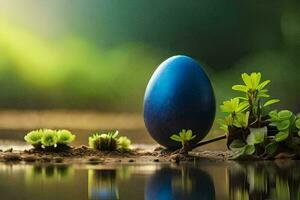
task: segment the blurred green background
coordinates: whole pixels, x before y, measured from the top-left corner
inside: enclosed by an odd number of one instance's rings
[[[20,1],[0,0],[0,109],[77,109],[123,112],[141,112],[145,87],[152,73],[161,62],[170,56],[178,54],[184,54],[195,58],[204,66],[210,77],[219,103],[232,95],[231,85],[240,82],[240,72],[262,71],[264,79],[271,79],[270,92],[273,96],[281,99],[281,104],[277,107],[288,108],[299,113],[300,89],[300,2],[295,0],[289,1],[247,1],[185,0],[169,0],[161,1],[139,0],[122,1],[112,0],[90,0],[86,1],[76,0],[52,0],[42,1],[34,0]]]

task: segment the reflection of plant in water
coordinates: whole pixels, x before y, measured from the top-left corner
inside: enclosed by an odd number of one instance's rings
[[[174,191],[180,191],[185,194],[187,194],[191,192],[193,186],[193,182],[190,176],[188,168],[184,167],[182,167],[181,170],[181,174],[178,174],[178,176],[174,176],[172,179],[172,188],[174,188]]]
[[[230,192],[230,199],[243,200],[249,200],[249,195],[248,191],[241,188],[239,188],[235,189],[231,194]]]
[[[276,177],[276,185],[275,192],[272,196],[276,197],[276,199],[280,199],[287,200],[291,199],[290,196],[290,192],[288,180],[285,180],[279,177]]]
[[[33,165],[35,166],[31,166],[27,169],[26,170],[26,177],[29,182],[32,182],[37,179],[39,180],[40,179],[49,181],[52,180],[59,180],[63,179],[65,180],[69,178],[73,177],[74,172],[74,168],[70,166],[66,165],[56,165],[58,166],[52,165],[48,165],[44,166],[40,165]]]
[[[283,166],[279,163],[276,164],[273,162],[250,164],[245,163],[243,164],[238,164],[238,166],[234,166],[229,169],[229,175],[230,199],[236,199],[240,200],[247,199],[281,199],[285,200],[294,199],[299,199],[300,189],[300,177],[298,171],[299,163],[292,161],[289,163],[285,162]]]
[[[259,169],[253,168],[255,167],[251,167],[247,169],[247,174],[249,186],[249,191],[252,192],[263,192],[267,191],[267,175],[265,171],[266,170]]]
[[[126,180],[130,179],[131,176],[134,170],[134,166],[119,166],[121,167],[117,168],[117,178],[121,180]]]
[[[88,195],[90,200],[103,199],[115,199],[115,200],[119,199],[119,192],[116,181],[116,173],[117,173],[115,169],[104,169],[102,170],[88,170]]]

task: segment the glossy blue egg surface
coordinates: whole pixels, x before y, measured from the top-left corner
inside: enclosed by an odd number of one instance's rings
[[[144,119],[146,127],[153,139],[163,146],[172,149],[180,148],[181,144],[170,139],[171,134],[177,134],[183,129],[191,129],[196,136],[196,137],[191,143],[193,146],[206,136],[210,129],[214,120],[216,107],[215,98],[212,86],[207,75],[201,66],[193,59],[187,56],[182,56],[180,55],[171,57],[160,64],[152,76],[147,86],[144,99]]]

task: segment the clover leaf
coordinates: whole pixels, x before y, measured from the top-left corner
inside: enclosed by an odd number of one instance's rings
[[[250,128],[250,133],[247,138],[247,140],[246,138],[247,144],[252,145],[259,144],[263,142],[264,142],[265,137],[267,136],[267,127],[262,127],[264,128]]]
[[[290,119],[290,118],[293,114],[291,111],[287,110],[283,110],[279,112],[278,111],[278,116],[279,120],[286,120]]]
[[[275,136],[275,140],[276,142],[280,142],[286,140],[288,138],[289,134],[287,131],[280,131],[282,132],[278,132]]]

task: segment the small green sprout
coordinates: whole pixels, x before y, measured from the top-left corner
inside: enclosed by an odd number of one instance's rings
[[[190,144],[189,144],[191,140],[192,140],[197,136],[192,134],[192,130],[188,130],[182,129],[182,131],[177,135],[178,134],[174,134],[169,138],[177,142],[180,142],[182,146],[182,149],[181,149],[183,153],[186,153],[191,150]]]
[[[54,150],[54,148],[58,147],[66,147],[75,139],[75,135],[74,135],[70,132],[66,130],[58,130],[58,131],[50,129],[38,129],[40,130],[36,130],[32,131],[25,135],[24,140],[35,148],[39,149]]]
[[[256,117],[259,123],[261,119],[262,109],[266,107],[279,102],[280,100],[276,99],[272,99],[264,102],[264,104],[262,104],[262,98],[269,98],[270,96],[267,89],[263,89],[272,81],[268,80],[264,81],[261,84],[261,73],[256,73],[254,72],[249,75],[245,73],[242,74],[242,79],[245,84],[246,85],[235,85],[231,88],[234,90],[242,92],[245,94],[245,97],[236,97],[246,101],[245,102],[249,108],[250,114]]]
[[[120,136],[122,137],[119,137],[117,141],[118,143],[118,149],[121,151],[129,151],[130,149],[131,143],[130,139],[125,136]]]
[[[113,132],[111,132],[99,134],[97,133],[89,137],[89,144],[90,148],[91,148],[102,151],[114,151],[118,150],[122,151],[126,151],[130,150],[131,141],[126,137],[123,137],[117,138],[119,132],[117,131]]]

